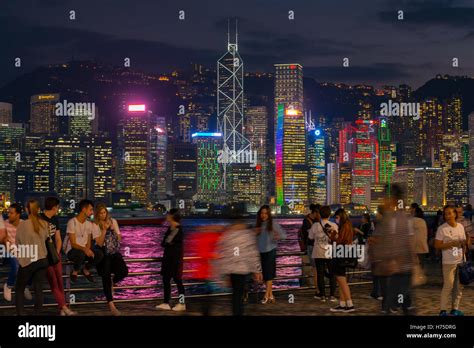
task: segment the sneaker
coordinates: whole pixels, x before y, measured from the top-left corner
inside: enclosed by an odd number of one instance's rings
[[[167,310],[171,310],[172,309],[170,305],[167,303],[163,303],[154,307],[157,309]]]
[[[324,296],[322,296],[320,300],[322,302],[326,302],[327,300],[328,299]]]
[[[394,314],[398,313],[398,309],[396,308],[390,308],[390,313]]]
[[[346,309],[346,307],[343,307],[339,305],[335,307],[330,309],[331,312],[344,312]]]
[[[77,315],[77,312],[75,312],[71,310],[67,307],[64,307],[60,312],[60,316],[73,316]]]
[[[382,301],[384,299],[382,298],[384,297],[380,296],[376,298],[378,301]]]
[[[446,310],[441,310],[439,314],[439,316],[449,316],[449,315]]]
[[[456,316],[464,316],[464,313],[461,311],[456,309],[452,309],[450,313],[451,315]]]
[[[32,300],[32,295],[29,289],[30,288],[25,288],[24,293],[25,299],[29,301]]]
[[[6,284],[4,284],[3,293],[3,295],[6,301],[11,302],[12,298],[12,289]]]
[[[332,296],[330,296],[329,301],[332,302],[337,302],[338,300],[336,297]]]
[[[346,307],[344,310],[345,313],[354,312],[355,310],[354,306],[350,306],[352,307]]]
[[[315,294],[314,298],[318,300],[320,300],[324,297],[319,293],[318,293],[316,294]]]
[[[180,304],[180,303],[178,304],[172,308],[172,311],[185,311],[186,309],[186,308],[185,304]]]

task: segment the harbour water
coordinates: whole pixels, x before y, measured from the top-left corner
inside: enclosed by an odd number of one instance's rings
[[[154,258],[162,256],[163,250],[160,244],[168,226],[147,225],[149,226],[122,226],[121,230],[123,237],[121,248],[123,253],[128,258]],[[297,233],[302,219],[286,218],[275,220],[287,231],[287,239],[279,243],[278,252],[299,252],[299,246],[297,240]],[[184,244],[185,256],[193,256],[190,236],[194,233],[200,233],[195,231],[196,227],[219,224],[224,225],[230,224],[231,220],[217,219],[183,219],[183,226],[185,233],[185,240]],[[115,292],[116,299],[162,297],[162,288],[158,286],[157,288],[137,289],[120,289]],[[160,285],[162,278],[158,275],[151,275],[130,276],[123,281],[120,286]],[[129,272],[158,272],[160,268],[160,263],[154,262],[142,262],[140,263],[129,263]],[[277,277],[297,276],[301,274],[301,267],[295,267],[277,268]],[[283,256],[277,258],[277,265],[301,264],[301,256]],[[185,283],[193,283],[192,272],[185,272],[195,268],[195,264],[191,261],[184,263],[184,277]],[[299,281],[294,279],[275,281],[275,288],[299,286]],[[200,286],[186,286],[190,294],[201,292]],[[244,221],[250,224],[254,224],[254,219]],[[99,292],[97,299],[103,298]]]

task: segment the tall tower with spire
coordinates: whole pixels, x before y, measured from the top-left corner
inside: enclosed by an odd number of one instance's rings
[[[238,50],[238,36],[237,19],[235,25],[235,41],[231,43],[231,39],[230,21],[228,21],[228,34],[227,51],[217,62],[217,111],[218,131],[222,134],[223,140],[223,150],[226,154],[226,161],[222,164],[223,174],[222,187],[228,194],[233,192],[232,185],[232,167],[241,165],[241,160],[250,149],[250,142],[244,135],[244,64]]]

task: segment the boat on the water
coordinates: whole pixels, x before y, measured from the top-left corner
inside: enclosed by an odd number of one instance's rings
[[[165,221],[165,216],[155,211],[144,210],[124,209],[114,209],[110,211],[110,215],[115,219],[116,219],[119,225],[162,225]]]

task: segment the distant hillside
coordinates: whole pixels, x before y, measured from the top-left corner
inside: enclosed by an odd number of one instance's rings
[[[463,103],[462,107],[464,128],[467,129],[467,118],[470,113],[474,111],[474,79],[467,77],[460,77],[448,76],[444,77],[438,76],[438,77],[430,80],[414,92],[415,97],[423,99],[429,97],[435,97],[441,99],[445,99],[457,94],[463,99]]]

